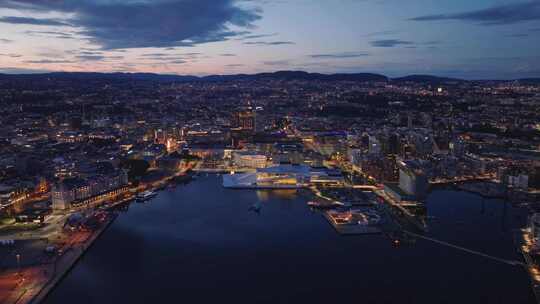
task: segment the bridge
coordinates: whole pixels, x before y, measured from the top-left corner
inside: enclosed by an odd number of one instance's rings
[[[519,261],[506,259],[497,257],[473,250],[446,242],[429,237],[421,235],[411,232],[404,230],[403,232],[408,235],[426,240],[442,245],[459,250],[489,259],[509,265],[514,266],[521,266],[525,267],[528,266],[524,263]]]

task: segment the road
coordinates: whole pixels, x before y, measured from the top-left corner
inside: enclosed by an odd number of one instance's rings
[[[54,239],[58,237],[64,224],[66,220],[70,214],[54,214],[47,217],[44,223],[43,227],[40,227],[34,230],[28,231],[9,232],[0,234],[0,239],[24,240],[35,239]]]

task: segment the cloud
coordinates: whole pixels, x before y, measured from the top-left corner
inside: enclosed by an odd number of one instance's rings
[[[54,60],[46,59],[43,59],[39,60],[33,60],[25,61],[25,63],[38,64],[56,64],[71,63],[75,63],[75,61],[65,60]]]
[[[263,64],[269,66],[283,66],[288,65],[290,64],[288,60],[276,60],[272,61],[264,61]]]
[[[26,17],[4,16],[6,17],[0,17],[0,23],[17,24],[31,25],[44,26],[69,26],[69,24],[59,20],[55,19],[46,18],[40,19],[28,17],[27,17]]]
[[[104,49],[119,49],[153,47],[163,47],[192,46],[203,43],[223,41],[241,34],[229,28],[254,28],[253,23],[261,18],[259,9],[250,9],[237,6],[235,0],[155,0],[151,1],[117,0],[102,0],[98,1],[88,0],[0,0],[0,8],[7,8],[44,13],[52,12],[63,13],[67,16],[74,16],[64,21],[16,17],[8,17],[7,21],[30,24],[51,25],[63,25],[68,22],[73,26],[81,29],[79,33],[87,37],[93,43],[100,46]]]
[[[171,56],[173,54],[165,53],[146,53],[148,54],[143,54],[139,56],[141,57],[158,58]]]
[[[179,55],[183,56],[192,57],[196,57],[200,55],[202,55],[202,53],[196,52],[193,52],[189,53],[182,53]]]
[[[227,57],[233,57],[237,56],[236,54],[228,53],[223,53],[225,54],[220,54],[220,56]]]
[[[401,45],[413,45],[414,43],[415,42],[401,40],[397,39],[386,39],[382,40],[378,40],[372,41],[369,43],[374,47],[393,47]]]
[[[465,12],[450,14],[444,14],[426,15],[408,19],[414,21],[426,21],[449,20],[456,20],[477,22],[483,25],[497,25],[510,24],[535,20],[540,20],[540,1],[529,1],[524,2],[495,6],[490,8]]]
[[[100,61],[105,59],[106,57],[102,55],[79,55],[74,57],[81,60],[92,61]]]
[[[521,38],[528,37],[529,35],[525,33],[516,33],[514,34],[509,34],[505,35],[505,37],[514,38]]]
[[[102,55],[103,53],[99,51],[81,51],[77,53],[80,55]]]
[[[364,35],[364,37],[373,37],[377,36],[390,35],[397,34],[398,32],[399,31],[389,30],[385,30],[387,31],[382,31],[372,32]]]
[[[246,34],[240,37],[238,40],[259,39],[262,38],[272,37],[278,35],[278,33],[272,33],[270,34]]]
[[[276,41],[268,42],[262,41],[258,41],[256,42],[245,42],[242,44],[249,45],[257,45],[261,46],[268,45],[266,46],[284,45],[292,45],[296,43],[289,41]]]
[[[227,64],[226,67],[231,67],[233,68],[238,67],[242,67],[246,65],[242,64]]]
[[[346,52],[342,53],[322,54],[317,54],[307,55],[312,58],[325,59],[338,59],[355,58],[369,56],[370,54],[362,52]]]
[[[22,55],[18,54],[10,53],[8,54],[0,54],[1,57],[18,58],[22,57]]]
[[[51,70],[41,69],[31,69],[12,67],[0,67],[0,73],[11,74],[29,74],[46,73],[51,72]]]
[[[198,58],[202,53],[193,52],[191,53],[182,53],[178,54],[166,53],[149,53],[140,55],[140,58],[144,60],[154,60],[167,61],[167,60],[172,63],[185,63],[191,60]]]
[[[28,35],[37,36],[42,36],[55,38],[64,39],[75,39],[75,37],[72,33],[68,33],[57,31],[25,31],[24,33]]]
[[[162,57],[173,56],[176,54],[168,53],[145,53],[147,54],[142,54],[141,57]],[[190,53],[185,53],[177,54],[175,55],[190,56],[195,56],[202,55],[202,53],[196,52],[192,52]]]
[[[187,63],[189,62],[184,60],[178,59],[180,60],[173,60],[168,62],[168,63],[173,64],[182,64]]]
[[[13,40],[0,38],[0,42],[5,43],[9,43],[13,42]]]
[[[484,56],[482,57],[472,57],[462,58],[461,61],[467,64],[483,64],[487,62],[491,65],[496,64],[505,64],[511,61],[515,63],[516,61],[531,62],[539,62],[540,57],[536,56]]]

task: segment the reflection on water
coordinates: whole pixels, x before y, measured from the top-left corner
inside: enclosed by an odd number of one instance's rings
[[[210,175],[169,191],[163,191],[155,198],[143,204],[131,204],[127,212],[120,214],[116,220],[82,258],[45,302],[49,304],[170,303],[337,303],[342,302],[431,304],[436,303],[534,303],[528,277],[522,268],[510,266],[420,239],[405,246],[396,246],[384,235],[340,236],[320,213],[309,209],[300,191],[264,191],[224,189],[220,177]],[[520,259],[513,245],[512,231],[518,226],[515,209],[497,200],[483,200],[475,195],[456,191],[436,190],[427,198],[430,222],[429,236],[496,256],[509,259]],[[264,201],[260,215],[248,210],[257,201]]]
[[[295,189],[277,189],[273,190],[256,190],[256,194],[258,199],[262,202],[266,202],[272,199],[273,198],[277,198],[287,200],[287,199],[292,200],[296,199],[297,197],[297,190]]]

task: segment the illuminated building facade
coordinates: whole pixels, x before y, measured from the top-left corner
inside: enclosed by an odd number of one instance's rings
[[[79,178],[71,178],[60,181],[54,184],[52,188],[52,205],[54,210],[62,210],[69,209],[71,205],[79,203],[100,195],[106,194],[120,188],[125,187],[128,183],[127,172],[120,170],[115,173],[117,174],[107,175],[97,175],[85,179]]]
[[[245,131],[255,131],[256,127],[256,113],[250,110],[245,110],[247,111],[241,111],[234,114],[232,127]]]
[[[399,172],[399,188],[409,195],[413,196],[419,199],[425,197],[427,193],[428,183],[428,179],[424,171],[419,164],[413,161],[401,161],[398,162]]]
[[[324,168],[317,169],[304,165],[281,164],[276,166],[257,169],[255,173],[235,174],[223,175],[223,186],[227,188],[250,188],[273,189],[292,189],[306,187],[312,184],[332,184],[337,185],[343,182],[343,176],[339,173],[335,172],[331,172]]]

